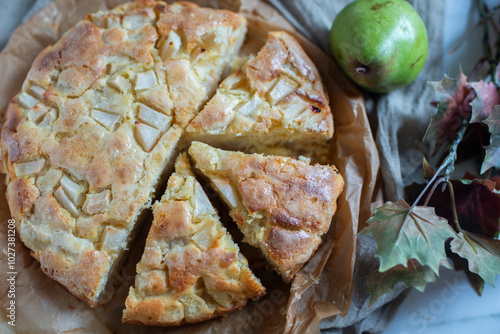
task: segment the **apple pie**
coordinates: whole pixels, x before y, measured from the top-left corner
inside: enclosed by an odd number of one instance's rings
[[[144,253],[137,267],[135,286],[130,288],[123,317],[125,322],[149,325],[159,325],[166,326],[197,322],[220,316],[241,308],[246,305],[248,299],[257,299],[265,294],[265,289],[249,269],[247,261],[240,252],[238,247],[220,222],[216,211],[211,204],[202,187],[195,178],[191,170],[187,155],[183,152],[176,161],[175,171],[169,179],[167,189],[161,200],[153,206],[154,219],[147,239]]]
[[[210,180],[230,209],[230,214],[244,235],[244,241],[260,249],[268,261],[287,283],[289,282],[311,257],[321,242],[321,237],[329,228],[336,209],[336,201],[344,186],[343,178],[334,166],[310,165],[306,159],[302,161],[280,156],[268,156],[221,150],[200,142],[192,142],[188,152],[194,160],[197,168]]]
[[[267,41],[256,56],[247,61],[245,65],[222,82],[214,96],[187,127],[187,133],[198,140],[218,144],[230,141],[271,145],[287,142],[324,142],[333,136],[333,120],[326,93],[319,74],[315,66],[295,39],[285,32],[273,32],[268,35]]]
[[[105,301],[105,285],[118,265],[145,208],[150,206],[156,188],[166,176],[165,172],[184,128],[215,90],[225,68],[241,46],[246,32],[246,19],[229,11],[204,8],[185,2],[168,5],[163,2],[143,0],[87,16],[52,46],[45,48],[36,58],[20,92],[9,105],[1,137],[2,167],[6,174],[7,198],[20,238],[39,262],[43,271],[93,307]]]

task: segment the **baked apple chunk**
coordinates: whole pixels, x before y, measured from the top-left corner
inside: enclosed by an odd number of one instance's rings
[[[241,16],[229,11],[203,8],[191,3],[181,2],[170,5],[160,1],[144,0],[125,4],[110,10],[89,15],[61,37],[59,41],[43,50],[36,58],[20,92],[8,106],[1,137],[2,167],[6,177],[8,202],[20,237],[46,274],[63,285],[72,293],[92,306],[103,304],[111,295],[106,286],[120,262],[141,221],[142,214],[151,204],[157,187],[167,176],[177,144],[185,127],[215,90],[225,68],[241,46],[246,32],[246,20]],[[173,50],[168,50],[171,41]]]
[[[122,321],[131,323],[166,326],[197,322],[220,316],[241,308],[251,299],[255,300],[264,295],[265,291],[260,282],[249,269],[247,261],[240,252],[238,247],[220,222],[216,211],[211,204],[203,189],[193,175],[185,152],[176,159],[175,171],[169,179],[167,189],[161,200],[153,206],[154,219],[147,239],[144,253],[137,267],[135,286],[130,288]]]
[[[242,68],[231,75],[222,82],[214,96],[187,127],[188,136],[210,143],[222,143],[227,140],[244,142],[248,145],[263,143],[267,145],[298,141],[304,142],[324,142],[333,136],[333,119],[328,102],[328,98],[319,73],[315,66],[295,39],[285,32],[273,32],[268,35],[268,40],[255,57],[251,57]]]
[[[221,150],[200,142],[192,142],[188,152],[194,160],[198,169],[209,178],[230,209],[230,214],[244,235],[244,241],[261,250],[263,254],[285,281],[289,282],[311,257],[321,242],[321,236],[328,231],[333,216],[336,210],[336,201],[344,186],[344,180],[334,166],[311,165],[307,162],[279,156],[268,156]]]

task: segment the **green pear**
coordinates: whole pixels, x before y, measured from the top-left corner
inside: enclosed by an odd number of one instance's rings
[[[347,75],[356,83],[365,90],[378,93],[386,93],[406,86],[415,79],[423,67],[427,56],[428,47],[427,30],[421,18],[411,5],[406,0],[356,0],[345,7],[335,18],[330,34],[330,47],[334,58]]]

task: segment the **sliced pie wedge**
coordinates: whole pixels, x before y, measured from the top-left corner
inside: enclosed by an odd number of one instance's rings
[[[255,57],[250,59],[241,69],[228,77],[222,82],[214,96],[187,127],[187,132],[195,139],[210,142],[222,142],[228,139],[253,143],[275,144],[292,141],[323,141],[333,136],[333,120],[326,93],[317,69],[296,40],[285,32],[273,32],[269,34],[267,42]]]
[[[189,152],[200,171],[208,177],[231,209],[230,213],[244,235],[244,241],[261,250],[264,255],[286,282],[289,282],[310,258],[321,242],[321,237],[329,228],[333,216],[336,210],[336,201],[344,186],[343,178],[334,166],[310,165],[306,162],[286,157],[251,154],[221,150],[199,142],[192,142]]]
[[[249,269],[247,261],[220,222],[217,214],[203,190],[192,173],[186,154],[182,154],[176,161],[175,172],[169,179],[167,189],[161,200],[153,206],[154,218],[146,243],[145,250],[141,260],[138,264],[135,286],[130,288],[123,317],[124,322],[148,325],[157,325],[166,326],[197,322],[220,316],[241,308],[246,305],[248,299],[257,299],[265,294],[265,289]]]
[[[184,128],[214,93],[224,71],[238,52],[244,41],[247,29],[245,17],[226,10],[216,10],[199,7],[195,4],[188,2],[179,2],[171,5],[162,5],[154,7],[160,14],[156,25],[161,36],[158,41],[158,47],[159,55],[163,62],[162,66],[175,113],[176,121]]]
[[[221,74],[246,35],[246,19],[230,11],[205,8],[186,2],[180,2],[170,5],[160,1],[141,0],[124,4],[111,10],[91,14],[63,35],[57,43],[44,49],[36,58],[21,91],[8,106],[1,134],[2,172],[6,173],[7,199],[20,238],[39,262],[42,271],[65,287],[73,294],[93,307],[104,304],[111,296],[113,279],[126,249],[130,244],[158,185],[162,184],[173,161],[174,151],[186,125],[216,88]]]

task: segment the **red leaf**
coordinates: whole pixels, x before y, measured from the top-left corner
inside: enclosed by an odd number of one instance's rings
[[[482,80],[479,82],[474,82],[469,85],[475,90],[476,96],[471,103],[472,110],[471,123],[480,123],[488,117],[494,110],[494,106],[500,104],[500,96],[495,86],[492,82],[486,83]]]
[[[495,183],[495,190],[499,191],[500,189],[500,176],[493,176],[490,180]]]
[[[488,131],[488,127],[483,123],[473,123],[469,124],[463,139],[458,146],[457,156],[458,154],[457,163],[464,161],[469,159],[478,161],[482,161],[484,159],[485,153],[484,147],[490,143],[490,134]]]
[[[485,180],[452,180],[456,203],[458,218],[461,226],[464,230],[482,235],[488,237],[495,237],[500,231],[499,221],[500,215],[500,196],[492,192],[492,182]],[[435,207],[437,215],[448,219],[450,225],[455,226],[449,190],[447,186],[444,192],[436,190],[431,199],[428,205]]]
[[[479,179],[473,174],[467,171],[464,175],[463,179],[472,181],[478,183],[480,183],[486,186],[489,190],[493,192],[496,188],[498,183],[497,183],[500,179],[499,175],[491,178],[492,179]],[[466,183],[464,180],[462,180],[463,184],[464,182]]]
[[[447,76],[441,81],[433,82],[428,83],[434,88],[438,102],[436,113],[432,117],[423,140],[436,140],[436,150],[439,148],[446,136],[451,140],[455,137],[456,133],[462,124],[462,120],[470,115],[471,111],[471,102],[475,96],[474,90],[468,85],[466,76],[461,72],[457,79],[452,79]]]

